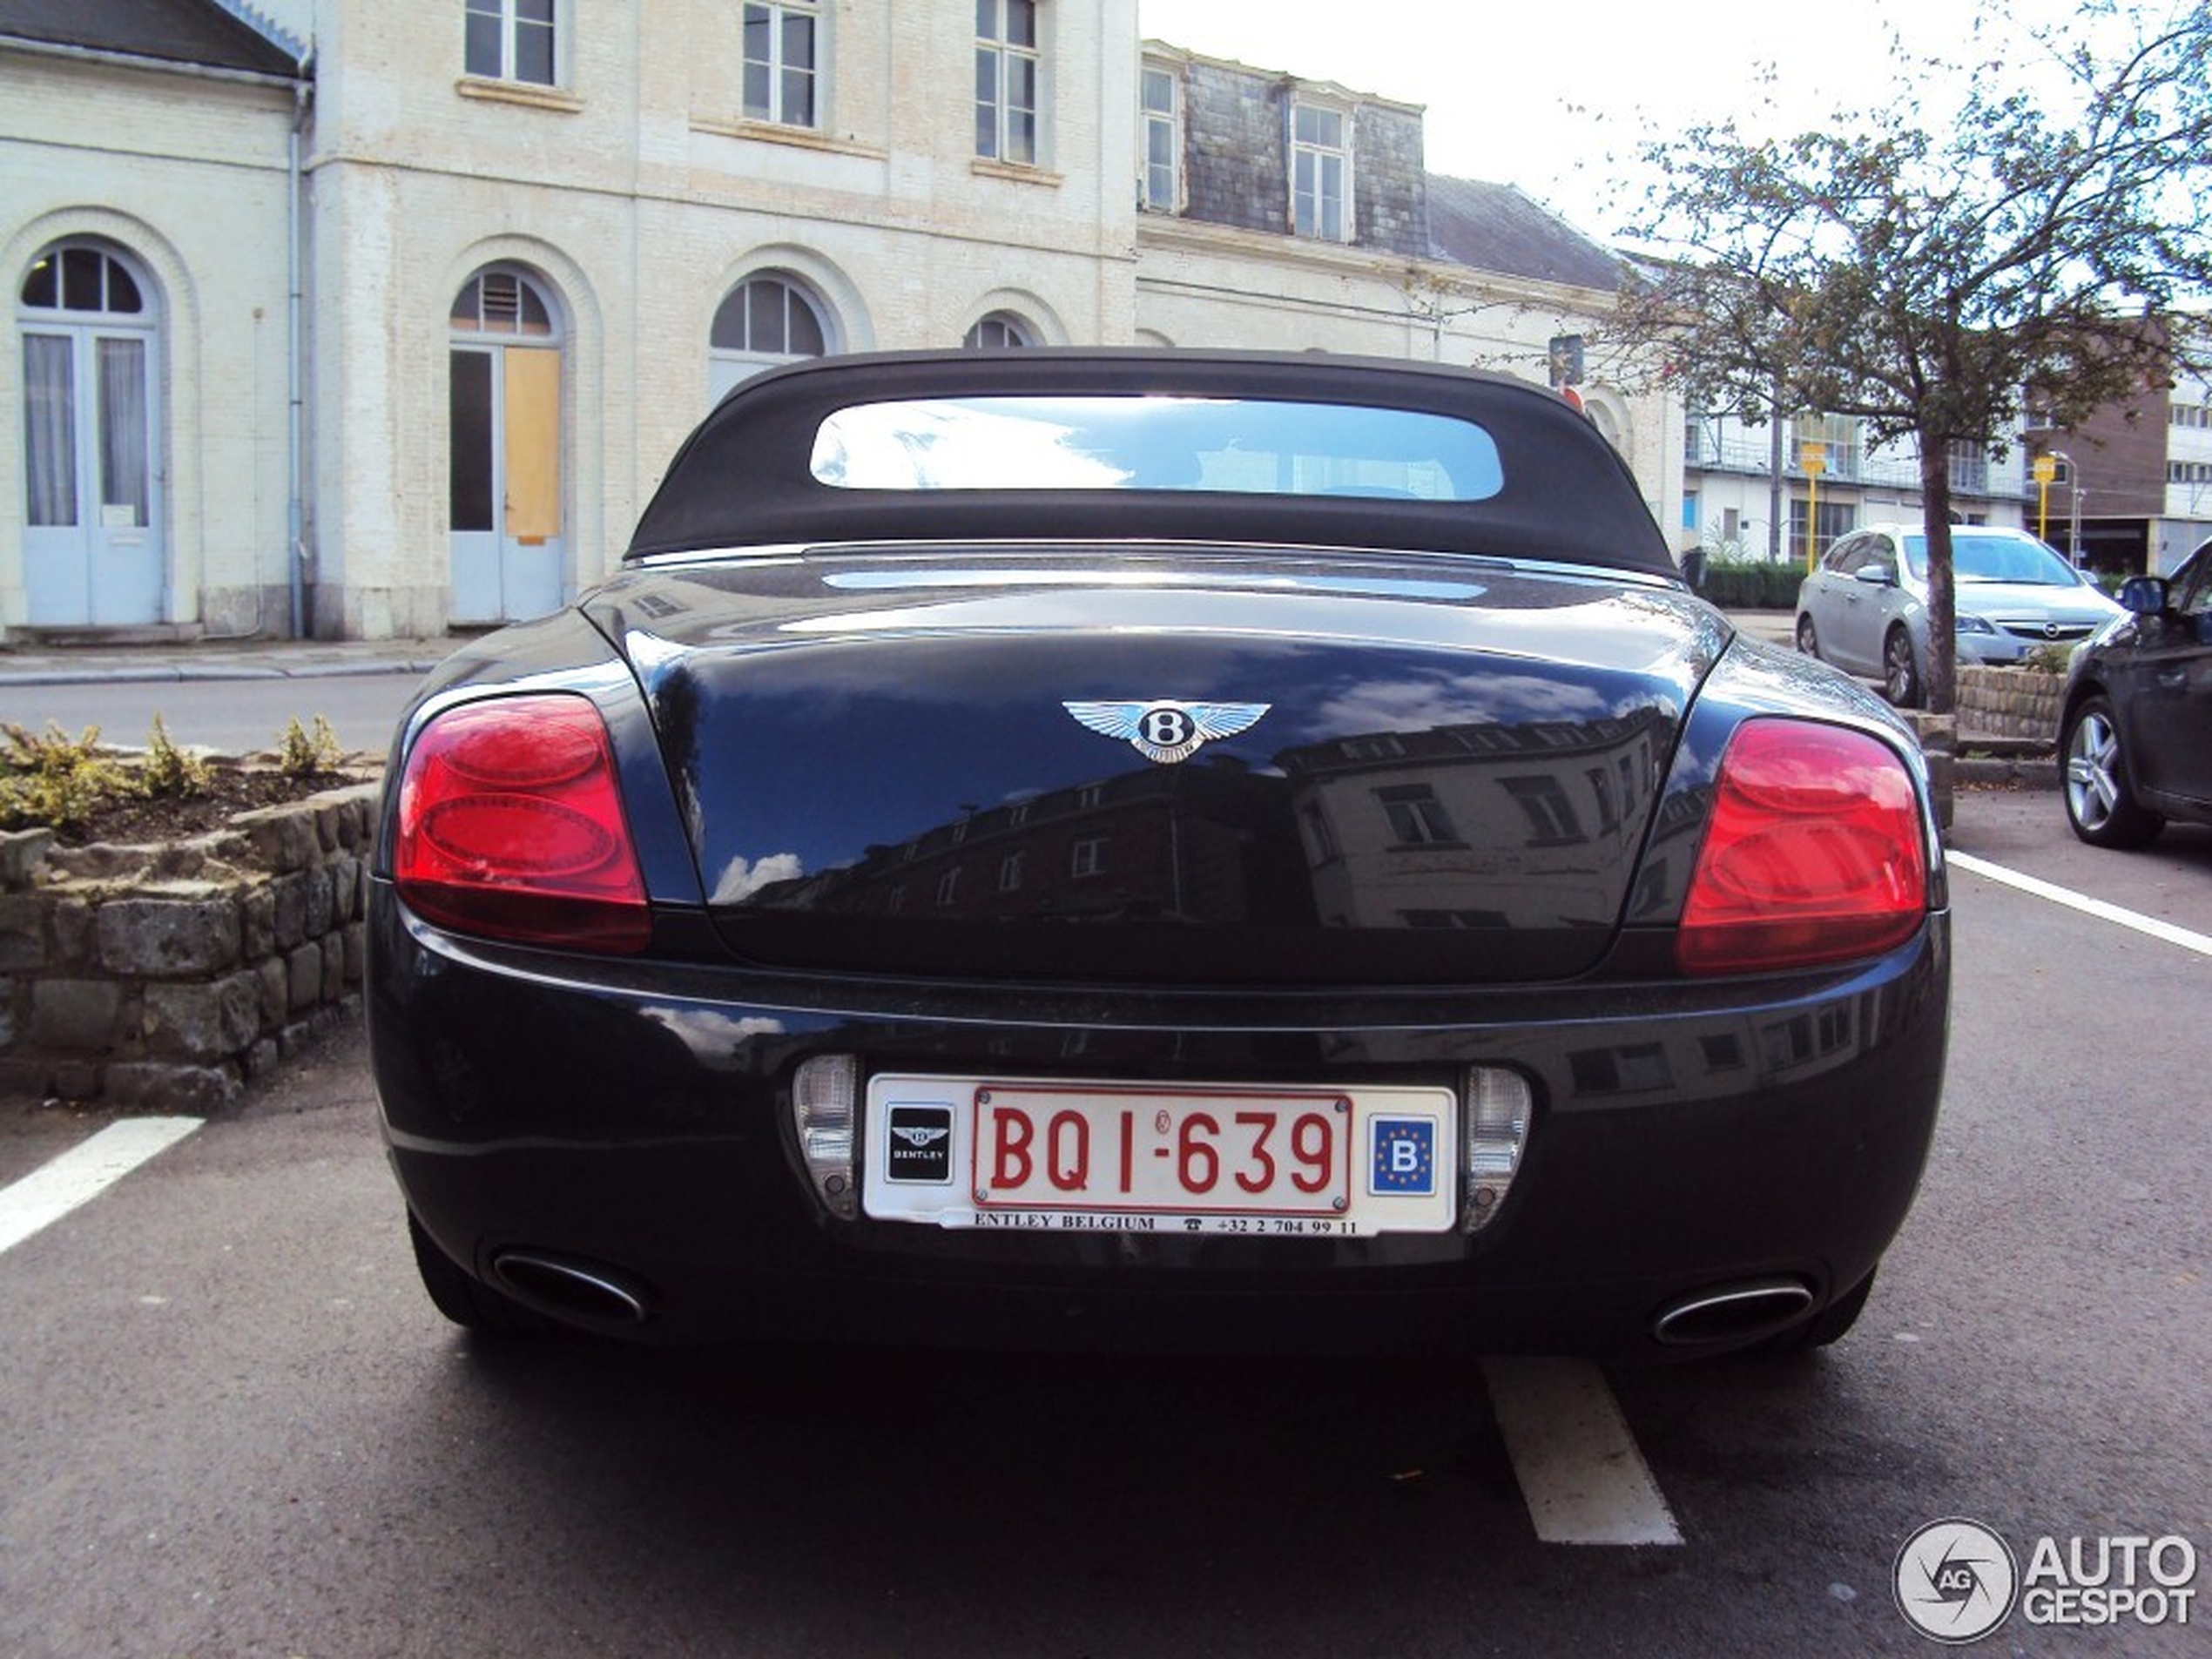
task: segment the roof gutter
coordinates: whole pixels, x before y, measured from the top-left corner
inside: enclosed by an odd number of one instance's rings
[[[0,50],[111,67],[179,75],[195,78],[288,90],[297,87],[305,78],[304,66],[301,74],[288,75],[156,57],[142,54],[79,46],[0,33]]]

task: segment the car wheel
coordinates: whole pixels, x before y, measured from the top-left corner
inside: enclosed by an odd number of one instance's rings
[[[1763,1346],[1764,1352],[1770,1354],[1804,1353],[1834,1344],[1851,1329],[1867,1304],[1877,1276],[1871,1271],[1857,1285],[1835,1299],[1824,1309],[1803,1324],[1777,1335]]]
[[[2137,848],[2148,845],[2162,830],[2164,819],[2136,804],[2112,706],[2103,697],[2094,697],[2085,700],[2074,714],[2062,747],[2062,789],[2069,823],[2078,838],[2093,846],[2108,848]]]
[[[408,1217],[408,1231],[419,1272],[428,1295],[439,1312],[455,1324],[477,1335],[504,1337],[550,1334],[563,1329],[553,1321],[470,1276],[443,1252],[410,1212]]]
[[[1810,615],[1801,615],[1797,619],[1796,630],[1796,648],[1799,653],[1817,659],[1819,656],[1818,643],[1814,624]]]
[[[1918,707],[1922,697],[1921,681],[1908,633],[1902,628],[1893,628],[1885,637],[1883,654],[1884,687],[1885,696],[1893,705],[1902,708]]]

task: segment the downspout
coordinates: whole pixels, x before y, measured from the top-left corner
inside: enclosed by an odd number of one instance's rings
[[[303,406],[304,312],[302,290],[303,236],[301,143],[312,98],[312,52],[300,63],[300,78],[295,87],[295,111],[287,146],[287,567],[290,602],[290,637],[305,638],[305,568],[308,556],[305,537],[305,467]]]

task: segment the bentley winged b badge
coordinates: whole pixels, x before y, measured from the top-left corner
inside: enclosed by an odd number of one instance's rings
[[[1248,729],[1270,711],[1270,704],[1200,703],[1160,700],[1157,701],[1065,701],[1062,706],[1082,725],[1103,735],[1129,741],[1147,759],[1163,765],[1184,761],[1209,740],[1231,737]]]

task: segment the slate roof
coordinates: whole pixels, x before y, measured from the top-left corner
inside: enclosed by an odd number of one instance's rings
[[[1490,272],[1612,293],[1619,287],[1622,271],[1616,256],[1593,242],[1512,185],[1430,174],[1426,179],[1431,240],[1438,258]]]
[[[13,38],[179,64],[295,78],[300,67],[289,52],[211,0],[0,0],[0,39]]]

